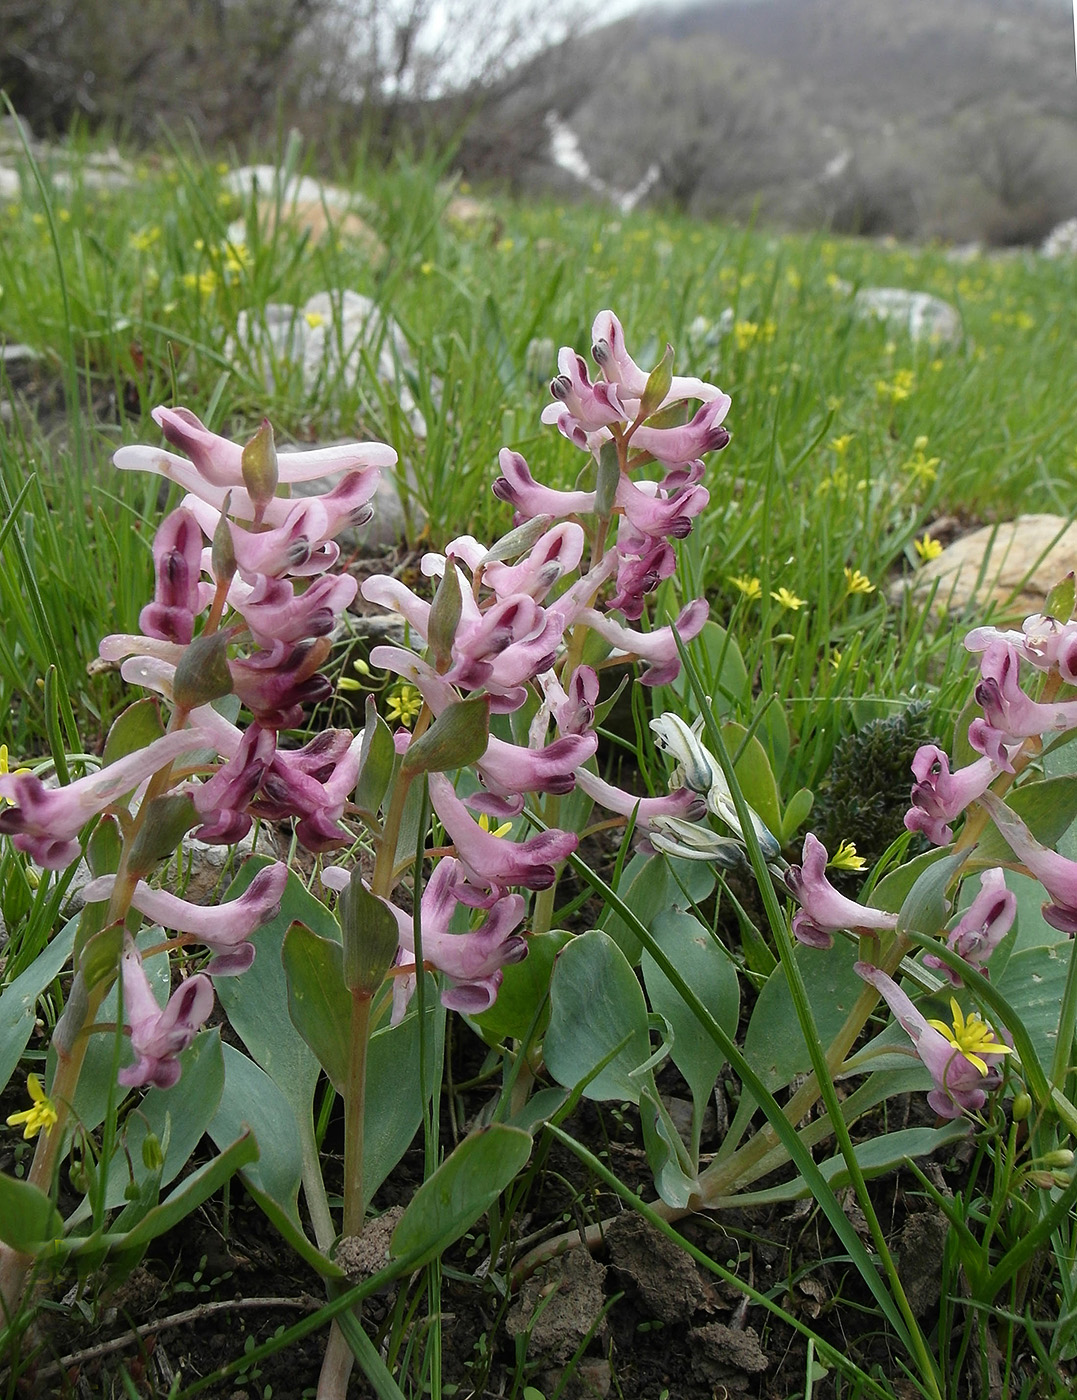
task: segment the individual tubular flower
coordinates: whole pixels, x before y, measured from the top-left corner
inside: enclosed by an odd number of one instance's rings
[[[784,875],[785,885],[802,906],[793,919],[792,930],[795,937],[808,946],[828,950],[833,944],[833,933],[840,930],[873,929],[883,931],[894,930],[897,922],[897,914],[862,905],[843,895],[831,885],[825,873],[828,858],[826,850],[812,832],[805,837],[801,866],[791,865]]]
[[[130,1028],[131,1044],[136,1057],[136,1064],[120,1069],[118,1081],[128,1087],[150,1084],[163,1089],[172,1087],[178,1080],[182,1071],[176,1057],[190,1045],[213,1008],[214,997],[212,984],[208,976],[199,974],[186,979],[162,1009],[156,1001],[143,968],[141,958],[132,941],[128,939],[121,961],[124,1013]]]
[[[953,839],[952,821],[962,813],[972,801],[983,793],[1004,768],[991,757],[984,755],[970,765],[951,773],[948,756],[936,745],[922,745],[916,752],[911,765],[915,780],[911,795],[912,805],[904,818],[905,827],[912,832],[922,832],[934,845],[945,846]]]
[[[187,454],[200,477],[210,484],[226,488],[243,486],[242,458],[243,446],[209,431],[194,414],[185,408],[158,407],[151,413],[167,440]],[[397,460],[397,453],[385,444],[374,442],[345,444],[306,451],[277,454],[278,479],[283,483],[310,481],[338,472],[391,467]],[[152,453],[154,449],[142,448],[143,453]]]
[[[344,575],[323,575],[298,594],[289,580],[258,575],[252,585],[236,580],[229,591],[229,602],[242,617],[257,645],[269,649],[276,640],[292,645],[329,634],[356,595],[358,584],[354,576]]]
[[[586,433],[624,421],[630,416],[621,400],[617,386],[608,382],[591,383],[585,360],[570,347],[562,347],[558,353],[559,375],[552,380],[549,387],[555,402],[543,408],[541,419],[545,424],[555,423],[563,434],[571,440],[577,427]]]
[[[288,873],[286,864],[276,862],[259,871],[243,894],[234,900],[207,906],[193,904],[164,890],[153,888],[144,881],[138,881],[130,903],[146,917],[166,929],[188,935],[211,950],[214,956],[204,971],[211,976],[236,975],[247,970],[255,958],[255,947],[249,940],[252,934],[278,915]],[[84,890],[85,901],[93,903],[109,899],[116,881],[116,875],[105,875],[91,882]]]
[[[345,730],[324,730],[298,750],[278,750],[263,781],[255,807],[255,813],[271,821],[297,817],[295,832],[297,840],[309,851],[319,853],[353,841],[353,835],[341,823],[347,802],[358,778],[363,735]]]
[[[731,405],[731,399],[726,394],[702,405],[687,424],[670,428],[638,427],[632,437],[632,447],[642,450],[667,466],[675,466],[687,464],[709,452],[723,449],[730,442],[730,432],[722,425]]]
[[[954,1017],[953,1027],[924,1017],[901,988],[883,971],[869,964],[857,962],[854,969],[861,978],[876,988],[913,1042],[917,1054],[928,1070],[936,1086],[928,1095],[928,1103],[941,1117],[952,1119],[981,1109],[986,1101],[987,1092],[1001,1082],[1000,1064],[1010,1048],[998,1040],[993,1030],[974,1014],[964,1017],[955,1001],[951,1001]]]
[[[581,768],[576,776],[578,786],[603,807],[623,817],[635,816],[637,826],[648,829],[656,818],[698,819],[705,812],[705,804],[698,794],[683,786],[661,796],[647,797],[631,793],[606,782],[585,768]]]
[[[1020,632],[987,627],[974,629],[967,634],[963,644],[971,652],[985,652],[994,644],[1001,642],[1011,645],[1019,656],[1037,669],[1043,671],[1056,670],[1068,684],[1077,684],[1077,622],[1065,622],[1045,614],[1034,614],[1025,619]]]
[[[709,615],[709,603],[704,599],[696,599],[686,605],[674,623],[643,633],[621,626],[612,619],[592,608],[578,609],[574,620],[590,628],[624,656],[647,662],[647,668],[639,677],[640,683],[651,686],[669,684],[680,672],[680,661],[676,639],[687,642],[695,638],[702,629]],[[558,600],[549,611],[556,609],[563,600]]]
[[[493,494],[514,507],[517,520],[527,520],[539,515],[549,515],[557,519],[576,514],[585,514],[594,512],[596,499],[594,492],[556,490],[542,485],[535,481],[523,455],[503,447],[498,455],[502,475],[493,482]]]
[[[617,386],[623,401],[637,400],[643,395],[649,375],[637,365],[626,349],[622,324],[611,310],[604,310],[595,317],[592,328],[592,354],[608,382]],[[706,402],[727,397],[715,386],[693,377],[673,376],[667,393],[658,408],[662,409],[691,398]]]
[[[139,627],[148,636],[186,645],[192,640],[195,616],[211,601],[212,587],[200,583],[202,559],[202,532],[195,517],[188,511],[177,509],[169,514],[159,527],[154,538],[155,592],[154,602],[146,605],[140,612]]]
[[[206,746],[208,736],[199,728],[188,728],[168,734],[92,774],[62,787],[49,789],[32,773],[17,773],[0,776],[0,797],[12,804],[0,812],[0,833],[11,837],[13,844],[46,869],[64,869],[81,855],[77,836],[82,827],[94,816],[183,754]]]
[[[983,719],[974,720],[969,729],[969,743],[977,751],[990,757],[1010,772],[1014,771],[1005,749],[1005,744],[1050,732],[1063,732],[1077,727],[1077,701],[1045,703],[1035,702],[1021,688],[1018,680],[1019,660],[1017,652],[1008,642],[996,641],[989,645],[981,660],[981,679],[974,691],[975,700],[984,710]]]
[[[278,729],[296,728],[302,723],[304,708],[327,698],[332,690],[330,682],[318,669],[327,659],[330,649],[330,639],[322,637],[300,642],[293,648],[280,643],[270,649],[256,651],[247,657],[239,657],[228,662],[234,693],[264,727]]]
[[[1002,836],[1018,858],[1044,887],[1051,901],[1043,906],[1043,918],[1053,927],[1069,935],[1077,934],[1077,863],[1042,845],[1033,835],[1025,823],[1004,803],[992,793],[985,793],[981,799]]]
[[[456,850],[456,855],[470,881],[502,890],[515,885],[534,890],[549,888],[556,879],[555,866],[575,850],[579,840],[575,834],[559,830],[550,830],[522,842],[508,841],[482,829],[472,818],[466,806],[456,795],[449,779],[440,773],[431,773],[428,780],[431,803]]]
[[[468,890],[465,868],[457,859],[445,858],[439,861],[424,889],[420,907],[423,964],[444,974],[449,981],[440,998],[445,1006],[468,1014],[480,1014],[493,1004],[502,979],[501,967],[519,962],[527,956],[527,940],[515,931],[524,918],[525,902],[519,894],[506,894],[489,903],[482,923],[470,932],[450,933],[450,922],[458,904],[475,907],[472,891]],[[390,903],[398,924],[400,943],[394,987],[393,1025],[401,1020],[415,985],[414,972],[401,971],[415,966],[414,917]]]
[[[476,765],[488,790],[498,796],[537,792],[564,794],[574,790],[578,776],[582,776],[582,765],[596,753],[599,737],[592,733],[564,736],[545,745],[533,748],[512,744],[491,735],[485,752]]]
[[[995,949],[1012,927],[1017,911],[1016,895],[1006,888],[1004,870],[994,867],[982,873],[979,891],[966,911],[947,935],[947,947],[976,969],[987,975],[985,965]],[[963,985],[960,976],[937,955],[929,953],[923,957],[924,966],[939,971],[956,987]]]

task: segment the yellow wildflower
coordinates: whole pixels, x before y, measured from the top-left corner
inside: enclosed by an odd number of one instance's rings
[[[749,601],[758,601],[762,596],[761,580],[757,577],[744,575],[728,576],[728,581]]]
[[[952,1027],[944,1022],[929,1018],[927,1024],[936,1029],[984,1075],[988,1073],[988,1065],[980,1056],[984,1054],[1003,1054],[1012,1053],[1011,1048],[998,1040],[993,1029],[989,1026],[973,1011],[965,1018],[955,998],[949,998],[953,1019]]]
[[[478,819],[478,824],[482,830],[498,838],[502,838],[512,831],[512,825],[511,821],[506,821],[499,824],[496,828],[492,826],[490,817],[485,813],[480,813]]]
[[[845,567],[844,572],[847,594],[867,594],[876,591],[875,586],[866,575],[859,570]]]
[[[748,320],[734,322],[733,333],[737,350],[746,351],[754,344],[760,333],[760,326],[755,322]]]
[[[35,1074],[29,1074],[27,1080],[27,1089],[33,1105],[28,1109],[11,1115],[6,1119],[8,1127],[24,1126],[23,1138],[30,1141],[40,1130],[48,1134],[57,1121],[57,1112],[51,1100],[46,1096],[39,1077]]]
[[[770,596],[785,609],[796,611],[805,605],[806,600],[800,598],[785,586],[771,592]]]
[[[325,316],[317,312],[308,312],[304,314],[304,318],[310,328],[314,329],[323,324],[325,320]]]
[[[147,251],[161,238],[161,228],[156,225],[150,225],[142,228],[129,236],[129,244],[134,251],[143,252]]]
[[[184,286],[191,290],[197,290],[201,296],[209,296],[215,291],[217,283],[217,274],[211,269],[207,269],[200,273],[185,273],[182,279]]]
[[[408,683],[400,683],[391,690],[387,696],[386,717],[389,721],[410,728],[420,712],[423,702],[421,694],[416,687]]]
[[[876,393],[880,398],[887,399],[894,405],[908,398],[915,387],[915,376],[912,370],[904,369],[899,369],[894,372],[892,380],[877,380],[875,385]]]
[[[855,434],[851,433],[845,433],[831,440],[828,445],[830,449],[841,458],[844,458],[850,444],[853,441]]]
[[[914,547],[918,556],[922,562],[927,562],[938,557],[943,551],[943,545],[926,531],[922,537],[914,541]]]
[[[829,867],[840,870],[855,871],[861,871],[866,865],[866,859],[857,855],[855,843],[843,840],[832,858],[828,862]]]

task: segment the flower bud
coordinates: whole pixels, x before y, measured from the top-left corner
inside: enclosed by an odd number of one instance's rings
[[[451,667],[453,645],[462,610],[462,602],[459,577],[453,555],[447,555],[445,563],[445,568],[430,608],[428,626],[428,641],[433,653],[436,670],[440,673],[446,672]]]
[[[264,419],[258,431],[242,449],[241,468],[243,481],[255,507],[255,523],[259,524],[268,504],[274,499],[278,484],[278,464],[273,431],[268,419]]]
[[[399,943],[399,931],[396,919],[387,904],[369,891],[363,883],[359,868],[354,867],[348,884],[340,893],[337,911],[343,937],[343,969],[344,981],[350,991],[372,996],[384,979],[396,956]]]
[[[143,1141],[141,1150],[143,1163],[147,1170],[156,1172],[161,1170],[164,1164],[164,1153],[160,1141],[155,1133],[149,1131]]]
[[[1037,1189],[1046,1190],[1050,1189],[1056,1184],[1052,1172],[1036,1170],[1028,1172],[1026,1179],[1029,1184]]]
[[[221,631],[197,636],[185,649],[176,668],[173,684],[173,694],[176,705],[188,711],[232,693],[233,686],[227,655],[228,634]]]
[[[1012,1107],[1012,1117],[1015,1122],[1020,1122],[1026,1120],[1032,1111],[1033,1101],[1030,1095],[1023,1091],[1014,1096]]]
[[[639,417],[641,421],[655,412],[661,405],[670,391],[672,383],[672,372],[674,353],[672,345],[667,344],[662,360],[650,373],[640,402]]]
[[[213,574],[219,584],[229,580],[234,576],[237,565],[233,538],[228,513],[230,509],[232,492],[227,493],[212,540],[211,559]]]
[[[1040,1161],[1043,1166],[1049,1168],[1067,1168],[1073,1165],[1074,1159],[1074,1153],[1071,1149],[1059,1148],[1044,1154]]]

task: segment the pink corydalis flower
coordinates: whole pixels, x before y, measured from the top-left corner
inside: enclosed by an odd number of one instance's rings
[[[1064,732],[1077,727],[1077,701],[1043,703],[1032,700],[1020,687],[1018,676],[1020,662],[1017,651],[1006,641],[995,641],[988,646],[981,661],[981,679],[974,691],[975,700],[983,708],[984,716],[971,723],[968,736],[971,748],[988,756],[1009,772],[1014,771],[1005,747],[1009,743],[1051,732]]]
[[[1044,887],[1051,901],[1043,906],[1042,913],[1046,923],[1068,935],[1077,934],[1077,863],[1042,845],[1033,835],[1023,820],[993,793],[987,792],[980,798],[1002,836],[1025,867]]]
[[[192,640],[194,619],[211,600],[212,588],[201,585],[202,533],[195,516],[181,508],[169,514],[160,525],[154,538],[155,590],[154,601],[141,610],[138,627],[148,636],[186,645]]]
[[[987,975],[986,963],[995,949],[1012,927],[1017,911],[1016,895],[1005,887],[1005,872],[999,867],[983,872],[979,891],[968,908],[947,935],[947,947],[975,969]],[[923,957],[923,965],[944,974],[955,988],[963,985],[961,977],[936,955],[929,953]]]
[[[243,445],[211,432],[189,409],[161,407],[153,409],[152,416],[169,442],[187,454],[199,475],[208,483],[226,488],[243,486],[242,459]],[[282,452],[277,454],[278,479],[283,483],[311,481],[338,472],[363,470],[372,466],[380,469],[394,466],[398,456],[390,446],[376,442],[357,442],[299,452]]]
[[[1010,644],[1021,658],[1040,671],[1056,670],[1068,684],[1077,684],[1077,623],[1071,621],[1065,622],[1045,614],[1034,614],[1025,619],[1020,632],[987,627],[972,629],[965,638],[964,645],[971,652],[984,652],[998,642]]]
[[[1004,768],[993,759],[986,755],[951,774],[948,756],[936,745],[922,745],[915,754],[911,767],[916,780],[911,793],[912,806],[904,818],[904,824],[910,832],[922,832],[934,845],[945,846],[953,839],[952,821],[964,812],[970,803],[984,792]]]
[[[84,824],[186,752],[206,747],[208,735],[201,729],[193,728],[175,731],[85,777],[59,788],[47,788],[33,773],[12,773],[0,777],[0,796],[12,805],[0,812],[0,834],[8,835],[17,849],[28,853],[42,868],[62,870],[79,858],[81,851],[77,837]]]
[[[528,520],[540,515],[549,515],[558,520],[570,515],[594,513],[596,497],[594,492],[557,490],[542,485],[534,480],[524,456],[506,447],[501,449],[498,457],[502,475],[494,481],[492,489],[496,497],[512,505],[519,520]]]
[[[651,686],[669,684],[680,673],[680,660],[676,638],[686,643],[698,636],[709,616],[709,603],[704,599],[696,599],[685,606],[674,623],[644,633],[622,626],[609,616],[591,608],[581,608],[575,614],[574,621],[590,628],[614,648],[614,654],[646,663],[646,668],[639,677],[640,684]],[[553,611],[565,602],[563,597],[551,606]]]
[[[521,842],[507,840],[483,829],[472,818],[466,806],[456,795],[450,780],[441,773],[431,773],[428,780],[431,804],[455,848],[456,854],[468,878],[477,884],[500,889],[517,886],[533,890],[549,888],[556,879],[556,866],[577,848],[578,838],[574,833],[553,829]]]
[[[828,857],[825,847],[811,832],[805,838],[801,866],[791,865],[784,875],[785,885],[802,906],[792,920],[792,932],[797,939],[808,946],[826,950],[833,946],[833,933],[840,930],[870,929],[888,931],[896,928],[897,914],[862,905],[840,893],[828,880],[825,873]]]
[[[527,940],[515,931],[523,920],[526,901],[518,894],[504,895],[489,903],[482,923],[470,932],[452,933],[449,926],[458,904],[475,907],[472,891],[468,890],[465,869],[457,859],[445,858],[438,863],[425,888],[420,905],[423,965],[441,972],[449,981],[440,998],[446,1007],[469,1014],[480,1014],[494,1003],[502,979],[501,968],[524,960],[527,954]],[[400,949],[396,965],[399,970],[415,966],[414,916],[390,904],[399,927]],[[401,1020],[415,985],[414,973],[394,977],[393,1025]]]
[[[950,1002],[955,1017],[953,1027],[925,1018],[902,989],[883,971],[869,964],[857,962],[854,969],[862,979],[875,987],[913,1043],[916,1053],[927,1068],[936,1086],[928,1095],[928,1102],[939,1116],[949,1119],[980,1110],[986,1102],[988,1092],[1001,1082],[1000,1064],[1009,1050],[975,1014],[965,1019],[955,1001]]]
[[[546,424],[556,423],[563,434],[571,439],[576,426],[587,433],[625,421],[629,415],[621,399],[616,385],[602,381],[592,384],[584,359],[570,347],[562,347],[558,354],[559,375],[552,380],[549,387],[555,402],[542,410],[541,420]],[[562,426],[562,418],[568,419],[566,425]]]
[[[278,862],[259,870],[246,890],[236,899],[206,906],[193,904],[161,889],[153,888],[144,881],[138,881],[130,903],[148,919],[164,928],[186,935],[210,949],[214,956],[204,971],[211,976],[236,975],[247,970],[255,958],[255,946],[248,941],[255,932],[278,915],[288,873],[287,866]],[[110,899],[116,879],[116,875],[106,875],[91,882],[84,890],[85,901],[93,903]]]
[[[679,427],[661,428],[642,426],[635,430],[631,439],[633,448],[641,450],[667,466],[685,465],[712,451],[722,450],[730,442],[730,433],[722,424],[732,404],[728,395],[721,395],[699,408],[689,422]]]
[[[176,1057],[190,1045],[213,1009],[214,997],[212,984],[208,976],[200,973],[185,980],[162,1009],[156,1001],[134,944],[128,939],[121,961],[124,1012],[136,1061],[134,1065],[122,1068],[118,1075],[118,1083],[130,1087],[149,1084],[164,1089],[172,1087],[180,1078],[181,1068]]]
[[[639,400],[646,388],[648,374],[638,366],[626,348],[623,328],[617,316],[611,310],[604,310],[597,315],[592,325],[592,356],[603,371],[606,381],[617,386],[623,401]],[[695,377],[673,376],[668,391],[657,411],[684,400],[695,399],[705,403],[727,398],[720,389]],[[634,418],[638,405],[632,404],[630,408]]]
[[[706,813],[706,804],[703,798],[686,787],[679,787],[667,794],[651,797],[631,793],[606,782],[588,770],[582,768],[577,775],[577,785],[595,801],[608,810],[624,817],[635,816],[637,827],[646,828],[657,818],[666,816],[695,821]]]
[[[229,602],[242,617],[258,647],[269,648],[276,641],[293,644],[329,634],[355,597],[358,590],[357,580],[349,574],[322,576],[298,592],[289,580],[258,575],[252,586],[237,580],[229,591]]]

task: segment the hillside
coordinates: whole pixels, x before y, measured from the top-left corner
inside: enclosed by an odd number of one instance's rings
[[[827,223],[839,229],[1006,242],[1035,241],[1060,219],[1077,212],[1077,93],[1071,8],[1060,0],[908,0],[897,6],[875,0],[744,0],[648,11],[564,44],[526,67],[485,112],[483,135],[468,142],[464,153],[492,160],[519,185],[572,185],[550,167],[538,118],[551,111],[570,126],[597,181],[627,191],[650,170],[657,176],[653,196],[697,213],[749,214],[754,208],[783,223]]]

